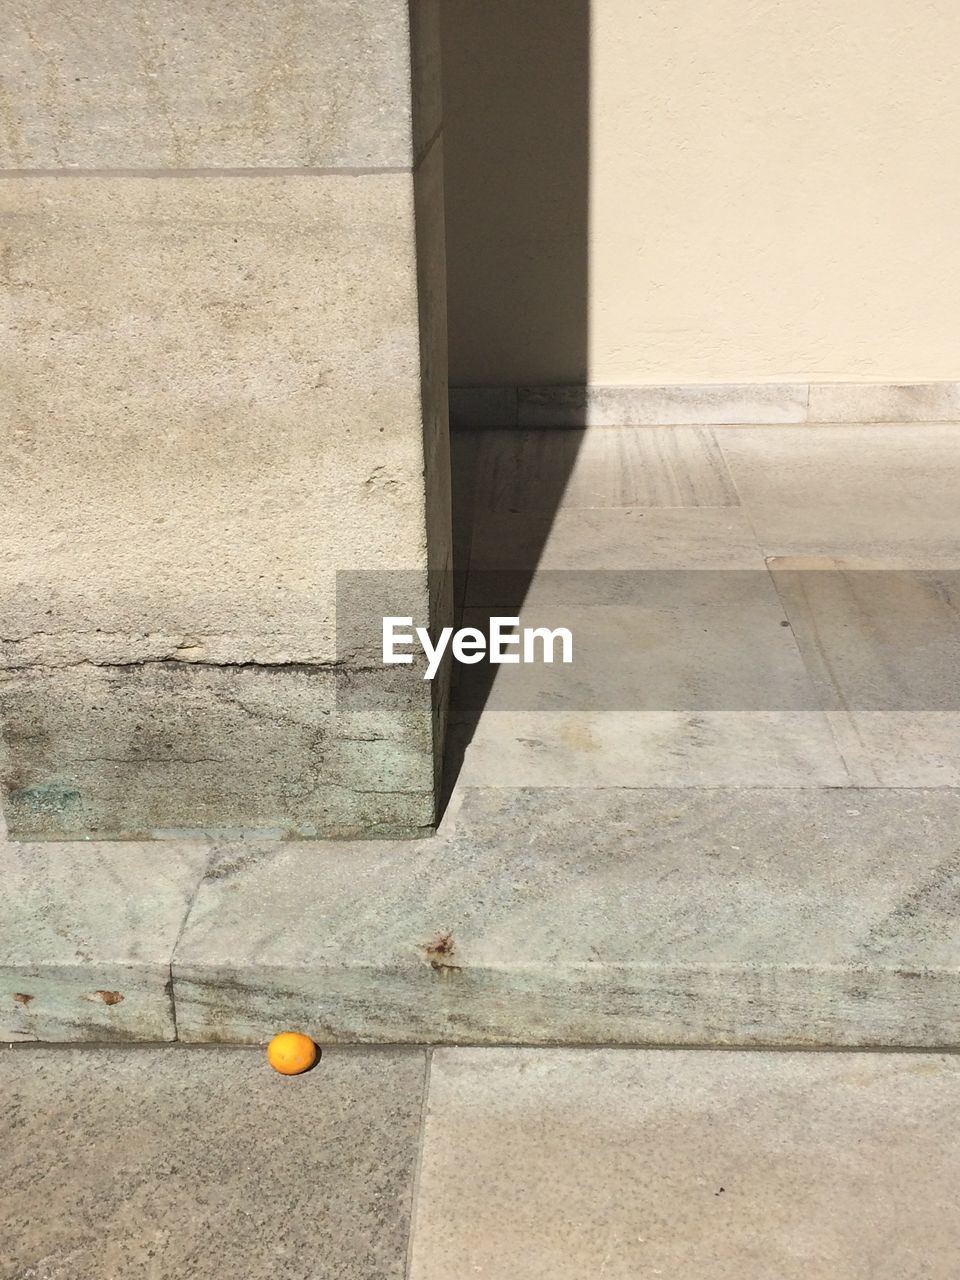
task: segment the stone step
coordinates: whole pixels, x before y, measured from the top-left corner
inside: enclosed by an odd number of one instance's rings
[[[174,1040],[176,1033],[170,977],[170,957],[211,853],[202,842],[45,842],[22,844],[4,840],[0,830],[0,1041],[122,1042]]]
[[[853,1046],[950,1048],[960,1043],[960,795],[952,789],[760,788],[531,789],[467,788],[457,795],[436,838],[418,841],[5,846],[8,885],[15,859],[20,888],[5,899],[2,953],[6,1039],[153,1039],[256,1044],[283,1027],[300,1027],[322,1042]]]
[[[960,1042],[960,795],[950,790],[762,789],[519,790],[467,789],[437,838],[413,844],[254,845],[223,850],[210,864],[175,952],[173,972],[178,1031],[184,1040],[258,1042],[282,1025],[302,1026],[323,1041],[627,1044],[950,1046]]]

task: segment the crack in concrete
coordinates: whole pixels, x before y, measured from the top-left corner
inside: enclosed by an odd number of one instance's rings
[[[0,667],[0,670],[21,671],[41,671],[89,666],[101,669],[127,669],[146,666],[168,666],[178,668],[207,668],[245,670],[288,670],[311,674],[319,672],[343,672],[360,675],[381,673],[382,668],[377,666],[355,666],[341,660],[322,660],[314,661],[301,659],[275,660],[246,659],[242,660],[193,659],[168,657],[144,657],[126,660],[99,660],[92,658],[84,658],[73,661],[50,664],[28,663],[18,667]]]
[[[162,764],[174,764],[191,765],[201,763],[218,763],[229,764],[230,760],[226,757],[191,757],[187,758],[178,756],[145,756],[115,757],[104,755],[95,755],[87,757],[72,757],[64,762],[68,765],[83,763],[110,763],[127,766],[137,766],[145,763]]]

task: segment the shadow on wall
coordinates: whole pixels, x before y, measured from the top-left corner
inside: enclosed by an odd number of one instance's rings
[[[585,384],[587,369],[587,341],[590,0],[443,0],[443,23],[446,199],[451,385]]]
[[[450,381],[454,387],[587,383],[590,0],[443,0],[446,229],[448,262]],[[483,431],[481,425],[456,432],[453,441],[454,540],[459,602],[467,625],[484,625],[477,613],[519,614],[577,454],[568,436],[561,451],[565,464],[535,469],[535,481],[519,495],[509,479],[522,439],[509,431]],[[487,666],[456,669],[446,782],[447,794],[456,778],[497,669]],[[517,506],[523,511],[523,539],[515,539]],[[543,448],[528,452],[543,458]]]

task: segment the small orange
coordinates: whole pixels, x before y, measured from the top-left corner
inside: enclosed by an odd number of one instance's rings
[[[309,1069],[317,1061],[318,1051],[316,1044],[305,1034],[290,1031],[277,1034],[270,1042],[267,1048],[267,1058],[271,1068],[284,1075],[297,1075]]]

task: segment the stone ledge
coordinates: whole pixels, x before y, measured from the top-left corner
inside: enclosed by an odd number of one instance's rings
[[[170,971],[171,954],[211,852],[208,845],[197,842],[0,844],[0,1011],[0,1039],[79,1042],[168,1041],[176,1038]]]
[[[181,1039],[256,1042],[282,1024],[302,1025],[323,1041],[921,1046],[944,1047],[960,1043],[960,939],[949,908],[948,884],[960,873],[954,851],[960,794],[951,791],[666,789],[468,790],[437,838],[416,847],[381,842],[350,846],[254,846],[211,863],[174,956],[174,991]]]
[[[32,1006],[15,1005],[3,1037],[74,1040],[173,1038],[191,1042],[259,1043],[283,1026],[300,1026],[324,1043],[573,1043],[955,1048],[960,1042],[960,937],[954,911],[960,793],[954,790],[653,788],[633,790],[520,790],[466,789],[434,840],[301,843],[254,841],[217,844],[5,847],[7,862],[20,861],[20,890],[7,897],[4,937],[22,939],[16,954],[2,956],[6,1004],[44,977]],[[92,991],[117,988],[126,998],[113,1006],[88,999]],[[153,868],[167,868],[159,895]],[[83,902],[71,898],[73,884],[82,884]],[[114,904],[126,905],[118,926]]]

